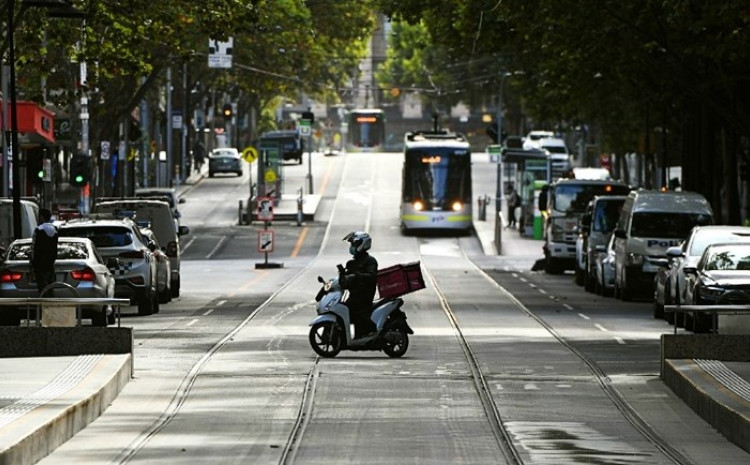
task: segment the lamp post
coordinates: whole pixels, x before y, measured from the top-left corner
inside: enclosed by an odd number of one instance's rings
[[[8,0],[8,18],[7,37],[9,52],[9,65],[10,121],[10,136],[11,142],[10,159],[13,165],[9,164],[11,171],[11,186],[13,221],[13,233],[15,239],[20,239],[22,235],[20,200],[20,190],[18,136],[17,103],[15,68],[14,24],[15,0]],[[73,7],[69,0],[22,0],[23,7],[42,7],[48,9],[48,15],[52,17],[82,17],[83,13]]]

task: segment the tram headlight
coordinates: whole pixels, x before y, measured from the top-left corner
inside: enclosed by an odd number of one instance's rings
[[[452,203],[451,207],[454,212],[458,212],[462,210],[463,206],[463,205],[460,201],[456,201]]]
[[[424,209],[424,205],[422,201],[421,200],[417,200],[413,202],[413,206],[414,210],[419,211],[425,210]]]

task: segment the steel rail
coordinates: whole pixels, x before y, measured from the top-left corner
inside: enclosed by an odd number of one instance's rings
[[[302,399],[295,423],[290,433],[279,460],[279,465],[289,465],[294,464],[298,450],[297,446],[311,420],[314,404],[314,398],[317,386],[317,381],[320,375],[319,363],[320,357],[316,356],[313,367],[308,376],[305,385]]]

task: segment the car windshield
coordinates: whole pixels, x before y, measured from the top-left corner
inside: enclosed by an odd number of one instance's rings
[[[211,153],[211,157],[214,158],[227,157],[236,158],[238,157],[238,153],[233,150],[223,149],[216,149]]]
[[[58,244],[56,259],[61,260],[69,259],[73,260],[80,259],[88,259],[88,250],[85,244],[80,242],[73,242],[59,241]],[[23,244],[16,244],[12,246],[8,252],[7,260],[20,261],[24,261],[29,260],[32,252],[32,243],[25,243]]]
[[[706,258],[704,269],[708,271],[714,270],[729,271],[745,271],[750,270],[750,247],[735,247],[731,248],[721,247],[714,250],[712,250]]]
[[[709,245],[714,244],[728,242],[735,242],[739,241],[746,242],[750,242],[750,232],[730,231],[704,230],[700,230],[695,235],[691,244],[687,255],[692,256],[701,256],[705,250]]]
[[[614,199],[610,200],[601,200],[597,201],[597,205],[594,214],[594,218],[593,231],[608,233],[614,229],[618,220],[624,199]]]
[[[60,236],[89,238],[97,248],[106,247],[119,247],[133,244],[133,233],[128,228],[113,226],[111,227],[71,227],[61,228],[60,232]]]
[[[694,226],[711,224],[711,216],[707,214],[697,213],[642,212],[637,212],[632,216],[631,235],[635,237],[643,237],[666,238],[682,239],[686,238]]]
[[[604,183],[600,184],[577,184],[570,183],[557,185],[554,189],[554,201],[553,210],[567,214],[578,213],[583,213],[586,207],[593,197],[598,195],[619,194],[627,194],[630,190],[625,186],[613,185]]]

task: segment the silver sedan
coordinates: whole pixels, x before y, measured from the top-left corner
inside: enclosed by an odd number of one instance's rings
[[[115,286],[114,276],[91,241],[85,238],[59,237],[55,264],[55,283],[43,296],[96,298],[113,298]],[[15,240],[8,248],[3,265],[0,269],[0,296],[7,298],[23,298],[39,296],[36,282],[28,260],[32,250],[31,239]],[[94,326],[106,326],[114,322],[114,315],[111,308],[98,306],[81,306],[82,318],[90,318]],[[22,317],[26,316],[26,308],[0,307],[0,323],[7,325],[18,325]]]

